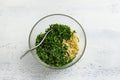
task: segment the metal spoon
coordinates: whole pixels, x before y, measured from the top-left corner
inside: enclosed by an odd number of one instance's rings
[[[50,31],[51,31],[53,30],[49,30],[45,35],[39,44],[32,48],[26,51],[20,58],[21,59],[29,52],[35,49],[41,45]]]

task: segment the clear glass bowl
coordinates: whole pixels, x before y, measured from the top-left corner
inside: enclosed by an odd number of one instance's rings
[[[36,51],[36,50],[31,51],[32,54],[37,60],[38,61],[43,65],[47,67],[57,69],[61,69],[69,67],[76,63],[79,59],[80,61],[80,59],[84,53],[86,46],[86,36],[84,31],[80,23],[76,20],[70,16],[63,14],[50,14],[52,15],[48,15],[42,18],[36,22],[31,31],[29,35],[29,48],[31,48],[35,46],[36,39],[37,35],[41,33],[41,32],[45,32],[45,29],[49,27],[50,24],[55,24],[55,23],[68,25],[71,29],[75,30],[77,34],[77,36],[79,39],[79,51],[77,55],[76,56],[73,61],[68,64],[65,65],[61,67],[56,67],[50,66],[40,60],[41,59],[37,56]]]

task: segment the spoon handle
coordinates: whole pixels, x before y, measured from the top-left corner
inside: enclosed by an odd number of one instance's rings
[[[26,51],[20,58],[21,59],[29,52],[32,50],[30,49]]]
[[[41,45],[45,39],[47,35],[51,30],[49,30],[45,35],[39,44],[32,48],[26,51],[20,58],[21,59],[29,52],[35,49]]]

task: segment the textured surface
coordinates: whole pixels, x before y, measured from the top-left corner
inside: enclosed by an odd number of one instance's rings
[[[120,80],[120,26],[120,0],[0,0],[0,80]],[[28,36],[31,29],[35,22],[42,17],[46,15],[53,13],[62,13],[67,14],[73,17],[79,21],[83,26],[87,35],[87,47],[84,55],[80,61],[78,63],[71,67],[66,69],[60,70],[54,70],[46,68],[42,66],[33,58],[31,54],[27,55],[23,60],[19,60],[19,58],[23,53],[24,51],[28,49]]]

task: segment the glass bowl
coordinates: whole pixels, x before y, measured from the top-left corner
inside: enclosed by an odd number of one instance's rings
[[[52,14],[48,15],[44,17],[37,21],[31,30],[30,34],[29,35],[29,48],[31,48],[35,46],[36,39],[37,35],[41,33],[42,32],[44,33],[46,29],[47,28],[48,28],[50,24],[55,24],[55,23],[59,24],[63,24],[67,25],[72,29],[76,31],[77,35],[77,36],[79,39],[79,49],[78,53],[74,59],[73,60],[73,61],[61,67],[56,67],[50,66],[45,63],[41,60],[40,59],[37,55],[36,52],[36,50],[31,51],[32,54],[37,60],[39,62],[43,65],[49,68],[60,69],[66,68],[71,66],[77,62],[79,60],[80,60],[84,53],[86,46],[86,36],[83,28],[79,22],[70,16],[63,14]]]

